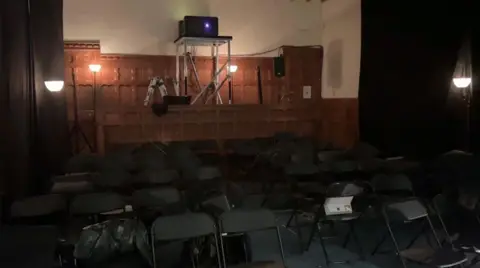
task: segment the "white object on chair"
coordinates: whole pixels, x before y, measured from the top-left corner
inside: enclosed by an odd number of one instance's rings
[[[345,214],[349,214],[353,213],[352,204],[353,196],[348,196],[350,197],[337,197],[327,198],[324,204],[324,208],[326,216],[333,215]]]

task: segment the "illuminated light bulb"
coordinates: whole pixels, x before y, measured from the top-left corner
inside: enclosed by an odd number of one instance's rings
[[[453,81],[454,85],[458,88],[464,88],[468,87],[471,83],[472,78],[462,77],[460,78],[453,78]]]
[[[101,69],[101,65],[97,64],[90,64],[89,67],[90,71],[96,73],[100,71]]]
[[[64,86],[64,81],[59,81],[60,80],[56,81],[46,81],[44,82],[47,89],[52,92],[58,92],[62,90]]]
[[[238,66],[236,65],[231,65],[230,67],[229,65],[229,70],[231,73],[235,73],[238,69]]]

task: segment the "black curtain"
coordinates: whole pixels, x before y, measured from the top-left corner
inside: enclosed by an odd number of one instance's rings
[[[378,147],[387,153],[419,157],[427,157],[459,146],[458,129],[463,128],[462,112],[454,112],[464,109],[463,102],[450,97],[451,82],[458,56],[458,52],[466,35],[471,29],[470,6],[471,1],[463,0],[452,2],[429,2],[422,5],[403,1],[384,1],[362,0],[362,45],[359,99],[360,133],[361,139]]]
[[[44,0],[40,1],[18,0],[2,0],[0,4],[0,101],[0,115],[2,119],[2,138],[0,142],[2,169],[0,175],[2,192],[6,195],[14,198],[40,192],[51,174],[61,167],[68,151],[68,128],[67,124],[64,93],[53,93],[45,90],[44,81],[51,74],[60,75],[63,81],[63,14],[62,0]],[[62,57],[62,64],[58,64],[58,57]]]

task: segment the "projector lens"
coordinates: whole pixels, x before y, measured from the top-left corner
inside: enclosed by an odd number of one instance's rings
[[[209,23],[205,23],[204,25],[206,29],[209,29],[210,28],[210,24]]]

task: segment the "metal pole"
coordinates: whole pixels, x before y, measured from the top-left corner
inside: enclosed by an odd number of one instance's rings
[[[77,134],[79,124],[78,107],[77,91],[76,80],[75,70],[73,67],[71,70],[72,75],[73,91],[73,103],[74,121],[72,129],[72,135],[74,135],[74,139],[75,139],[74,143],[75,153],[79,153],[80,149],[79,140],[78,132]]]
[[[217,94],[217,102],[218,104],[222,104],[222,100],[220,96],[220,94],[218,90],[219,84],[219,73],[218,75],[219,67],[219,48],[218,44],[215,44],[215,69],[217,74],[215,77],[215,83]]]
[[[188,83],[187,79],[188,75],[187,56],[187,41],[184,41],[184,51],[183,55],[184,65],[184,95],[187,96],[188,92]]]
[[[97,102],[96,98],[97,82],[97,73],[95,72],[93,72],[93,111],[93,121],[94,129],[96,129],[96,116]],[[95,137],[93,140],[93,146],[95,153],[97,150],[97,141]]]
[[[176,71],[176,83],[179,83],[180,79],[180,74],[179,57],[179,46],[180,45],[176,44],[176,67],[175,65]],[[175,88],[176,94],[178,97],[180,94],[179,90],[176,86]]]
[[[232,83],[231,66],[231,44],[229,40],[227,43],[228,50],[227,53],[227,64],[228,62],[227,76],[229,80],[228,81],[228,88],[229,104],[233,104],[233,87]]]

